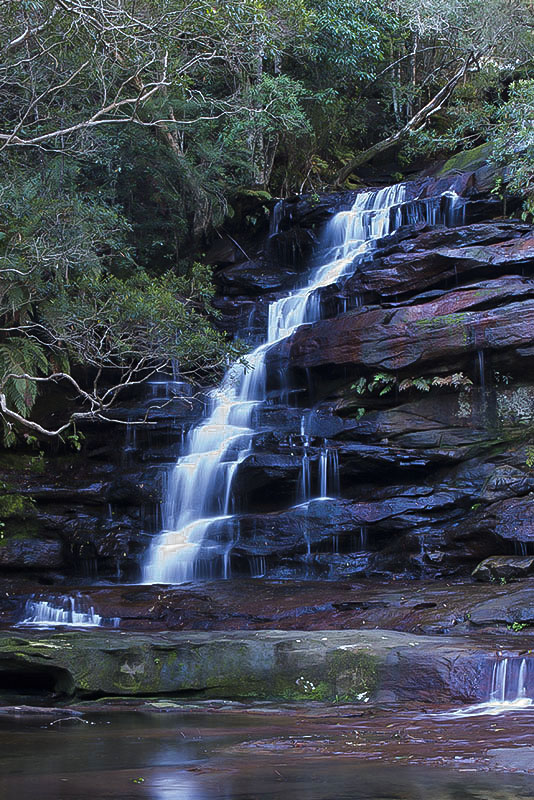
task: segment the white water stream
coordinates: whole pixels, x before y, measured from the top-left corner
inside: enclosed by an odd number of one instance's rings
[[[512,656],[498,658],[493,665],[489,697],[486,701],[448,712],[438,714],[448,718],[477,716],[482,715],[498,715],[504,712],[531,707],[534,703],[534,659],[526,657]]]
[[[407,222],[451,223],[458,207],[458,196],[452,192],[406,204],[406,185],[399,184],[388,188],[358,193],[351,209],[337,213],[327,226],[324,243],[328,258],[314,273],[308,285],[269,305],[267,340],[246,357],[246,364],[239,362],[230,367],[218,389],[213,392],[208,417],[189,433],[185,455],[178,460],[168,482],[167,495],[162,508],[163,530],[153,541],[144,570],[144,583],[181,583],[197,579],[230,577],[230,554],[234,541],[232,531],[232,482],[239,465],[250,452],[255,432],[254,423],[255,410],[266,400],[266,355],[273,345],[292,334],[300,325],[321,319],[319,289],[333,284],[355,270],[355,262],[373,249],[376,241]],[[333,475],[336,468],[335,457],[326,451],[320,457],[319,497],[326,496],[329,470]],[[311,483],[305,445],[301,487],[301,500],[310,499]],[[274,220],[280,220],[278,208],[274,213]]]
[[[94,607],[81,597],[61,596],[50,601],[30,599],[26,602],[22,620],[17,624],[20,626],[41,628],[62,626],[81,627],[119,627],[120,618],[104,618],[95,612]]]

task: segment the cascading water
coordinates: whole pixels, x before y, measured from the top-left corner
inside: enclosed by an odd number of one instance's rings
[[[339,467],[339,459],[337,449],[328,446],[328,444],[325,440],[321,449],[319,461],[319,473],[318,480],[319,498],[327,498],[332,496],[337,497],[340,492]]]
[[[465,717],[481,715],[496,715],[508,711],[531,707],[534,703],[534,659],[529,657],[513,656],[499,657],[493,663],[488,701],[472,705],[450,712],[446,712],[441,716],[452,717]]]
[[[325,238],[326,262],[315,271],[308,285],[269,305],[267,341],[248,355],[245,363],[239,362],[230,367],[220,387],[212,393],[208,417],[189,433],[185,456],[179,459],[172,472],[162,510],[164,530],[153,542],[144,571],[144,582],[149,583],[179,583],[202,578],[228,577],[230,573],[231,526],[232,481],[238,466],[251,451],[254,434],[254,417],[256,409],[266,400],[266,355],[274,344],[291,335],[300,325],[321,319],[321,303],[318,290],[333,284],[354,271],[356,262],[374,248],[375,242],[405,222],[447,222],[459,204],[453,191],[436,198],[406,202],[406,184],[399,184],[382,190],[364,191],[358,194],[351,209],[337,213],[328,225]],[[302,465],[301,500],[310,497],[309,461]],[[273,219],[279,224],[281,208],[275,210]],[[324,491],[321,478],[320,494]]]
[[[61,626],[84,627],[108,627],[119,628],[120,618],[105,618],[96,613],[93,606],[89,605],[83,598],[68,596],[62,596],[52,600],[52,602],[30,598],[26,603],[23,613],[23,617],[17,626],[40,627],[38,628]]]

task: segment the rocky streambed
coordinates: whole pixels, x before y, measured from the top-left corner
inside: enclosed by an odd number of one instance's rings
[[[258,798],[274,800],[291,795],[302,800],[390,798],[394,800],[417,800],[424,794],[440,800],[454,800],[459,797],[477,797],[513,800],[532,798],[531,747],[525,746],[533,716],[508,717],[506,731],[496,719],[450,720],[416,711],[360,713],[343,706],[310,709],[304,714],[287,705],[283,707],[264,706],[254,709],[212,707],[209,715],[197,703],[179,709],[148,703],[124,713],[104,706],[93,712],[80,707],[70,715],[58,709],[50,715],[23,715],[7,724],[0,714],[0,789],[5,800],[26,799],[38,795],[46,800],[86,800],[95,796],[114,799],[139,797],[145,800],[172,800],[177,797],[204,800]]]
[[[444,634],[466,637],[487,633],[505,635],[526,634],[534,625],[534,577],[509,582],[504,579],[485,582],[457,579],[448,581],[362,578],[358,581],[275,581],[264,579],[241,579],[180,586],[138,585],[69,585],[53,588],[27,580],[13,579],[4,581],[0,593],[0,626],[13,627],[28,617],[27,603],[47,602],[53,608],[68,610],[72,601],[81,609],[91,609],[104,620],[120,620],[120,631],[153,631],[302,630],[387,629],[420,634]]]
[[[39,796],[84,799],[87,781],[105,797],[250,797],[249,786],[265,785],[265,798],[302,793],[302,797],[421,797],[421,784],[435,797],[464,795],[465,781],[397,771],[399,763],[479,770],[532,772],[531,709],[534,687],[531,629],[534,624],[534,381],[534,228],[517,219],[505,218],[493,189],[496,172],[480,159],[469,168],[453,164],[409,185],[401,222],[346,279],[318,291],[324,319],[301,327],[269,351],[266,403],[258,407],[251,450],[237,465],[232,485],[232,531],[213,531],[213,540],[231,542],[224,555],[228,580],[175,586],[137,584],[151,539],[161,526],[159,508],[167,490],[166,476],[183,450],[188,431],[203,414],[203,397],[187,397],[179,381],[155,380],[144,395],[132,393],[115,415],[134,422],[148,413],[149,428],[86,427],[82,454],[47,451],[8,454],[0,463],[0,515],[4,522],[0,544],[0,763],[5,797],[30,796],[34,790],[28,753],[18,758],[9,740],[36,727],[49,732],[50,771],[40,761]],[[268,304],[302,284],[316,264],[326,222],[354,201],[354,192],[319,198],[292,198],[277,208],[277,228],[245,249],[224,238],[208,253],[217,286],[218,325],[256,338],[265,329]],[[472,794],[533,797],[531,785],[472,782]],[[109,762],[106,725],[131,745]],[[60,759],[72,736],[82,755],[65,769]],[[396,766],[387,776],[365,771],[364,760]],[[46,745],[45,734],[35,732],[26,740],[38,749]],[[95,747],[106,766],[100,774],[90,762]],[[466,717],[466,708],[487,701],[494,705]],[[40,413],[53,421],[52,401]],[[141,713],[127,723],[124,708]]]

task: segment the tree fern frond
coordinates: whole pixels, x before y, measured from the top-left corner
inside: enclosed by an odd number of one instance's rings
[[[23,417],[27,418],[31,412],[37,397],[38,389],[36,382],[26,378],[7,377],[11,375],[36,375],[46,374],[49,368],[47,356],[42,345],[32,340],[15,337],[11,337],[0,345],[0,383],[3,387],[8,404]]]

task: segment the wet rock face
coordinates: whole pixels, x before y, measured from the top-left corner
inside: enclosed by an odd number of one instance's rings
[[[319,322],[303,326],[269,352],[270,402],[259,414],[267,430],[256,438],[254,451],[238,468],[234,485],[239,533],[232,555],[233,574],[333,578],[360,575],[468,575],[482,560],[497,557],[476,575],[507,579],[528,574],[528,568],[511,559],[534,556],[532,519],[534,508],[534,383],[529,380],[534,368],[534,228],[518,220],[494,219],[501,210],[490,193],[495,175],[492,167],[478,165],[477,171],[456,176],[440,175],[409,187],[415,197],[425,198],[452,189],[464,196],[465,217],[461,225],[427,227],[406,224],[384,239],[346,281],[320,291],[324,318]],[[307,208],[303,202],[285,204],[279,233],[288,241],[305,241],[311,229],[320,243],[321,224],[355,195]],[[246,278],[231,299],[226,289],[217,302],[237,319],[241,307],[253,312],[250,265],[245,264]],[[319,496],[326,449],[337,465],[337,486],[330,482],[326,493],[334,499],[302,505],[304,480],[310,485],[308,496]],[[256,320],[279,290],[273,283],[262,292],[263,270],[257,267]],[[278,279],[293,281],[303,262],[295,258]]]
[[[495,581],[506,582],[531,575],[534,571],[534,556],[495,556],[484,560],[477,566],[473,572],[473,577],[478,580],[484,582],[490,582]]]
[[[9,579],[26,576],[45,585],[60,585],[66,581],[86,583],[99,579],[137,581],[140,577],[140,564],[152,536],[160,527],[159,509],[166,466],[175,462],[182,448],[186,432],[200,414],[201,404],[188,398],[175,399],[168,393],[180,390],[162,382],[148,386],[144,393],[116,411],[117,419],[133,421],[143,419],[149,408],[149,426],[93,424],[85,426],[83,450],[75,454],[65,449],[56,454],[50,450],[38,455],[10,452],[0,462],[0,519],[4,520],[0,532],[0,573]]]
[[[510,559],[534,557],[534,228],[520,221],[496,219],[502,210],[491,190],[495,175],[490,166],[480,164],[474,172],[430,177],[409,186],[410,197],[424,199],[452,189],[464,197],[465,219],[455,227],[406,224],[384,239],[347,280],[321,290],[323,320],[303,327],[269,353],[268,402],[259,410],[253,449],[236,470],[233,487],[235,545],[228,558],[233,576],[342,579],[363,575],[393,577],[469,575],[482,560],[493,558],[477,575],[508,579]],[[146,396],[133,398],[120,418],[141,419],[150,404],[153,427],[141,430],[97,426],[84,430],[87,438],[81,455],[28,457],[0,468],[0,516],[5,521],[0,546],[0,570],[49,583],[100,578],[138,581],[141,561],[153,534],[161,528],[160,504],[168,471],[183,449],[184,435],[201,413],[200,401],[170,399],[156,383]],[[266,331],[268,303],[297,286],[320,261],[323,227],[339,210],[351,207],[355,192],[315,198],[289,198],[278,210],[278,226],[252,250],[223,239],[210,252],[218,294],[213,303],[220,313],[217,325],[255,341]],[[515,565],[514,578],[525,572]],[[217,528],[214,537],[227,535]]]
[[[6,541],[0,549],[0,567],[7,570],[60,569],[65,566],[61,542],[57,541],[38,538],[18,539],[14,538]]]

